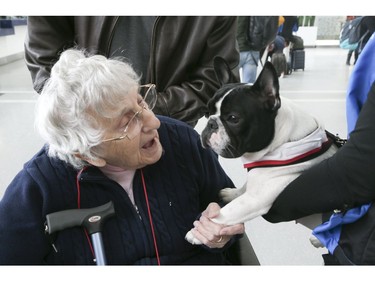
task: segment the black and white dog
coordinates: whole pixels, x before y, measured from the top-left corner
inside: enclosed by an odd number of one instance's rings
[[[208,122],[201,135],[201,140],[204,147],[210,147],[218,154],[226,158],[236,158],[241,157],[248,171],[247,180],[243,188],[238,189],[226,188],[220,191],[220,195],[223,200],[229,203],[221,209],[220,214],[214,221],[221,224],[231,225],[245,222],[267,213],[276,198],[288,184],[305,170],[317,163],[331,156],[337,151],[337,147],[331,144],[332,140],[328,138],[325,129],[316,118],[303,111],[289,100],[280,97],[278,76],[271,62],[266,62],[263,69],[254,85],[239,83],[232,83],[231,72],[225,61],[220,58],[215,59],[215,72],[222,86],[208,103],[209,115]],[[190,243],[201,244],[189,231],[185,237]]]

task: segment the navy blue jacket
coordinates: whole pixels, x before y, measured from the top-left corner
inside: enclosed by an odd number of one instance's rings
[[[218,201],[217,195],[220,188],[234,186],[220,166],[217,156],[211,150],[203,149],[200,143],[199,136],[192,128],[180,122],[164,117],[159,117],[162,122],[159,130],[160,140],[165,151],[158,162],[143,169],[156,236],[161,264],[224,264],[223,254],[219,251],[211,250],[204,246],[193,246],[184,239],[185,233],[193,227],[192,223],[210,202]],[[94,264],[88,240],[82,228],[77,227],[64,230],[51,236],[44,233],[44,224],[47,214],[62,210],[77,208],[78,202],[77,170],[64,162],[47,156],[46,148],[42,148],[24,167],[9,185],[0,204],[0,264]],[[107,177],[97,167],[88,167],[79,178],[81,208],[93,208],[113,200],[116,215],[104,224],[102,235],[108,264],[156,264],[155,253],[140,172],[136,172],[134,180],[134,198],[139,211],[138,215],[127,194],[121,186]],[[56,246],[57,252],[51,247],[51,240]]]

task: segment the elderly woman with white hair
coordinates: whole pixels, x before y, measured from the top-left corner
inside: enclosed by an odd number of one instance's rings
[[[216,155],[211,150],[203,149],[200,144],[199,135],[190,127],[179,121],[153,114],[152,108],[156,100],[155,85],[138,85],[139,79],[130,65],[125,62],[97,55],[89,56],[78,50],[67,50],[61,54],[59,61],[53,66],[50,78],[37,102],[36,127],[47,143],[24,167],[9,185],[0,204],[0,264],[95,264],[90,239],[82,228],[76,227],[63,230],[52,236],[45,233],[44,226],[47,214],[63,210],[93,208],[112,201],[114,205],[115,215],[107,220],[102,229],[103,242],[108,264],[226,264],[224,252],[235,239],[235,235],[244,233],[244,224],[229,226],[215,224],[210,219],[217,215],[220,209],[217,196],[219,189],[234,185],[221,168]],[[183,238],[193,226],[195,236],[205,245],[192,245]]]

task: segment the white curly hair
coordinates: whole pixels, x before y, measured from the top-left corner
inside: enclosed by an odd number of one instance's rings
[[[37,130],[48,145],[48,152],[51,157],[57,157],[79,169],[89,164],[76,155],[78,154],[91,159],[97,159],[91,148],[99,144],[103,137],[103,128],[101,121],[115,118],[114,112],[118,112],[120,107],[124,107],[124,101],[128,93],[139,85],[139,78],[129,63],[124,62],[118,58],[110,59],[100,55],[89,55],[84,50],[70,49],[62,53],[57,63],[52,67],[51,74],[45,85],[36,105],[36,116],[35,125]]]

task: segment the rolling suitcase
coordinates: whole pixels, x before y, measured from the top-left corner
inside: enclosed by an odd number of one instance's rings
[[[294,70],[302,69],[304,72],[305,64],[305,50],[293,50],[291,53],[291,69]]]

